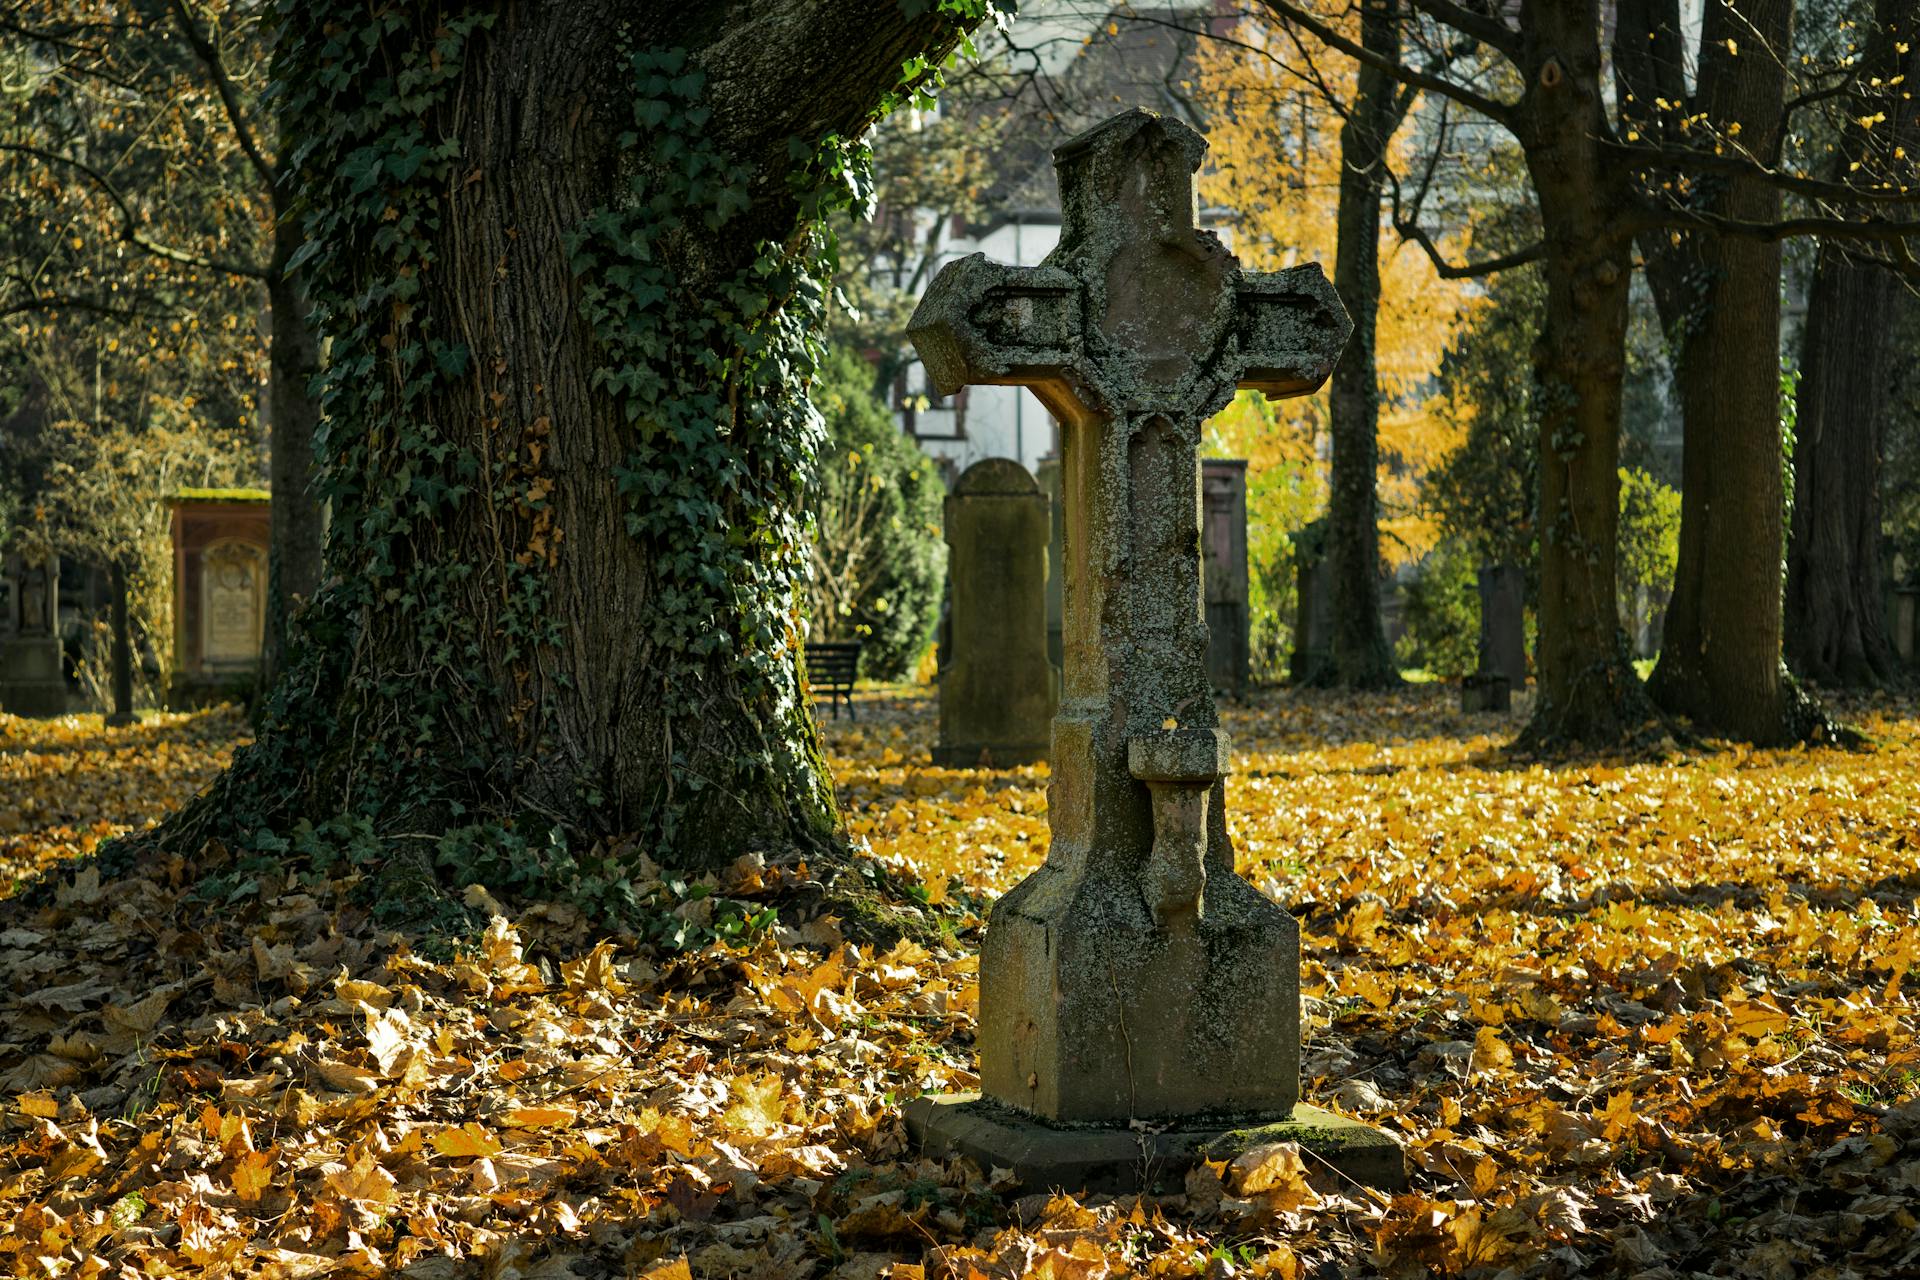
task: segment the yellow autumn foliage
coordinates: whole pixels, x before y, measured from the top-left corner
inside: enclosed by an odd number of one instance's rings
[[[1196,95],[1206,116],[1211,152],[1200,186],[1202,206],[1227,212],[1237,255],[1251,269],[1274,270],[1316,260],[1331,274],[1336,252],[1341,117],[1319,88],[1293,73],[1301,64],[1290,39],[1251,15],[1234,27],[1234,41],[1199,41]],[[1418,500],[1421,478],[1462,442],[1457,422],[1433,403],[1434,378],[1448,343],[1474,302],[1470,284],[1441,279],[1424,253],[1398,237],[1384,216],[1379,248],[1381,291],[1375,351],[1381,400],[1379,483],[1383,556],[1396,565],[1417,560],[1436,542],[1439,529]],[[1239,402],[1212,425],[1219,448],[1250,458],[1251,468],[1319,458],[1326,414],[1325,395],[1278,403],[1270,419]],[[1318,51],[1314,62],[1326,89],[1345,102],[1355,90],[1355,64],[1330,51]],[[1391,147],[1395,170],[1404,174],[1418,157],[1411,141],[1417,103]]]

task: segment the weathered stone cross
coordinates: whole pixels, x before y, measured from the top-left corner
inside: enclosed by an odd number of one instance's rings
[[[1236,874],[1223,811],[1228,749],[1209,690],[1203,617],[1198,449],[1203,421],[1245,386],[1277,397],[1310,394],[1327,379],[1352,325],[1317,264],[1274,273],[1247,273],[1212,233],[1196,229],[1193,178],[1207,145],[1193,129],[1137,108],[1112,118],[1056,151],[1064,221],[1059,245],[1038,268],[1015,268],[975,255],[944,267],[919,306],[908,330],[936,386],[946,395],[969,383],[1029,386],[1065,426],[1065,687],[1053,729],[1049,859],[995,906],[983,948],[980,1041],[982,1088],[990,1100],[1048,1121],[1115,1124],[1211,1115],[1286,1118],[1298,1100],[1298,931],[1292,918]]]

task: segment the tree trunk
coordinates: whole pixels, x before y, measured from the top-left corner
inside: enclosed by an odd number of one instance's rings
[[[330,340],[318,445],[332,518],[325,586],[295,622],[288,668],[266,707],[261,735],[214,795],[176,825],[190,835],[354,814],[382,833],[494,832],[466,849],[520,848],[501,875],[619,884],[631,849],[683,868],[720,867],[747,851],[826,846],[838,819],[798,673],[801,501],[820,426],[804,399],[821,296],[813,226],[847,184],[829,140],[859,136],[913,57],[938,61],[961,34],[954,15],[850,0],[774,0],[756,5],[510,4],[410,20],[331,0],[291,8],[276,67],[291,135],[311,141],[306,182],[320,248],[307,280]],[[545,862],[556,831],[579,865]],[[404,97],[400,117],[376,108]]]
[[[1794,735],[1800,703],[1799,693],[1781,679],[1781,591],[1784,503],[1779,399],[1780,251],[1777,241],[1717,235],[1698,228],[1648,246],[1648,272],[1674,351],[1684,424],[1682,515],[1674,586],[1650,691],[1658,705],[1714,732],[1769,745]],[[1785,78],[1776,59],[1732,52],[1757,34],[1761,48],[1785,48],[1790,37],[1793,0],[1756,0],[1738,14],[1724,6],[1709,6],[1703,28],[1694,108],[1722,129],[1736,121],[1758,155],[1771,155],[1783,118]],[[1713,216],[1763,223],[1779,219],[1779,189],[1763,179],[1738,177],[1698,179],[1698,205]]]
[[[1626,175],[1605,151],[1610,132],[1600,87],[1601,62],[1594,0],[1538,0],[1526,7],[1522,145],[1539,200],[1545,247],[1546,308],[1534,359],[1539,409],[1541,564],[1534,717],[1520,740],[1531,747],[1573,742],[1595,747],[1624,740],[1644,723],[1650,710],[1628,659],[1616,601],[1619,433],[1632,244],[1618,229],[1631,200]]]
[[[1794,457],[1794,505],[1788,560],[1785,649],[1789,664],[1798,674],[1822,684],[1875,688],[1896,674],[1897,662],[1886,630],[1882,599],[1881,520],[1879,466],[1894,374],[1892,333],[1898,280],[1886,269],[1852,260],[1831,243],[1821,248],[1812,288],[1803,348]]]
[[[1794,495],[1787,567],[1785,647],[1788,664],[1800,675],[1824,684],[1873,688],[1897,676],[1898,662],[1886,629],[1882,592],[1880,465],[1898,353],[1893,342],[1897,281],[1889,271],[1855,259],[1839,244],[1827,243],[1818,256],[1803,344],[1794,460]],[[1895,97],[1881,85],[1911,85],[1920,80],[1920,44],[1906,0],[1880,0],[1860,82],[1865,88],[1848,114],[1855,122],[1886,112],[1885,128],[1848,128],[1836,173],[1844,177],[1851,164],[1871,164],[1898,147],[1912,148],[1920,136],[1920,106],[1909,96]]]
[[[110,609],[112,640],[111,665],[111,692],[113,707],[104,720],[106,727],[127,727],[138,722],[133,708],[132,641],[127,573],[124,565],[116,562],[109,566],[110,590],[112,594]]]
[[[269,272],[270,350],[269,404],[271,512],[267,609],[260,678],[261,690],[269,688],[285,665],[290,619],[318,588],[321,579],[325,520],[323,504],[313,488],[314,436],[320,414],[309,387],[319,368],[319,339],[312,326],[308,301],[298,275],[286,272],[287,263],[304,239],[298,219],[284,210],[286,200],[276,198],[275,248]]]
[[[1381,616],[1377,486],[1379,398],[1375,330],[1380,299],[1379,236],[1387,147],[1401,117],[1400,96],[1390,71],[1362,62],[1357,70],[1357,90],[1342,128],[1334,285],[1354,321],[1354,332],[1332,374],[1329,406],[1331,461],[1328,533],[1332,615],[1332,662],[1314,680],[1350,688],[1383,688],[1400,684],[1397,666],[1386,640]],[[1401,46],[1396,0],[1368,0],[1361,10],[1362,45],[1397,63]]]

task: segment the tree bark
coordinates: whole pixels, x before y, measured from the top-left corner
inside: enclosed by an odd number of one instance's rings
[[[1885,269],[1858,260],[1831,241],[1819,250],[1803,341],[1794,460],[1794,497],[1787,565],[1785,644],[1787,663],[1797,674],[1823,684],[1875,688],[1898,676],[1898,661],[1887,632],[1882,595],[1880,468],[1897,358],[1893,337],[1899,282]],[[1903,0],[1878,0],[1878,28],[1870,36],[1861,83],[1911,85],[1920,80],[1920,43]],[[1920,136],[1920,106],[1910,97],[1890,98],[1883,89],[1878,99],[1864,95],[1847,114],[1856,121],[1887,108],[1885,129],[1849,128],[1840,152],[1842,176],[1850,164],[1871,162],[1876,149],[1912,148]]]
[[[1619,228],[1632,200],[1627,176],[1605,151],[1611,132],[1601,91],[1600,23],[1594,0],[1527,0],[1521,22],[1526,90],[1519,114],[1520,138],[1542,217],[1547,302],[1534,360],[1539,408],[1541,570],[1536,661],[1537,699],[1521,745],[1608,744],[1626,739],[1646,721],[1650,708],[1629,662],[1616,599],[1619,433],[1632,245]]]
[[[1330,667],[1312,675],[1315,682],[1349,688],[1385,688],[1402,683],[1384,632],[1381,612],[1377,490],[1379,395],[1375,340],[1380,297],[1379,238],[1388,144],[1403,114],[1396,80],[1387,69],[1363,61],[1357,68],[1357,88],[1342,128],[1334,285],[1354,321],[1354,332],[1332,374],[1329,404],[1331,451],[1328,548],[1333,626]],[[1393,62],[1400,58],[1400,16],[1396,0],[1366,0],[1361,13],[1362,46]]]
[[[1673,348],[1684,423],[1682,514],[1674,587],[1665,620],[1661,652],[1648,689],[1658,705],[1710,731],[1770,745],[1795,735],[1802,698],[1781,676],[1781,593],[1784,515],[1780,421],[1780,251],[1777,241],[1719,235],[1697,228],[1675,238],[1660,232],[1645,245],[1650,282]],[[1741,139],[1759,155],[1772,155],[1783,120],[1786,75],[1769,51],[1788,47],[1793,0],[1755,0],[1738,13],[1725,6],[1710,6],[1704,19],[1693,108],[1720,129],[1739,123]],[[1698,206],[1717,216],[1762,223],[1779,219],[1779,189],[1761,178],[1697,178]],[[1644,31],[1622,24],[1621,43],[1649,45]],[[1653,75],[1677,78],[1677,63],[1654,68]]]
[[[1840,247],[1823,245],[1816,265],[1803,344],[1794,463],[1795,496],[1787,569],[1785,651],[1790,667],[1799,675],[1825,685],[1877,687],[1895,675],[1898,666],[1886,629],[1883,609],[1879,467],[1894,375],[1892,331],[1898,282],[1886,269],[1851,260]]]
[[[269,272],[270,373],[268,394],[270,518],[268,596],[259,688],[269,689],[286,663],[289,626],[294,613],[317,591],[321,580],[325,523],[324,506],[313,488],[314,436],[320,415],[309,386],[319,367],[319,339],[312,326],[309,304],[298,276],[287,272],[287,264],[304,239],[297,218],[286,211],[284,198],[276,198],[274,253]]]
[[[110,608],[112,640],[111,665],[111,693],[113,705],[104,722],[107,727],[127,727],[138,722],[133,708],[132,641],[127,573],[124,565],[116,562],[109,566],[109,577],[112,596]]]
[[[575,849],[633,848],[684,869],[722,867],[747,851],[828,847],[838,818],[798,673],[797,597],[781,573],[798,560],[803,486],[783,424],[804,420],[804,353],[778,347],[774,383],[734,380],[756,353],[720,344],[770,298],[761,340],[787,342],[776,320],[810,285],[779,285],[817,216],[802,169],[826,139],[858,136],[914,56],[938,61],[962,34],[952,14],[846,0],[641,5],[607,2],[475,7],[485,24],[389,16],[368,51],[341,49],[334,24],[366,20],[351,4],[296,6],[282,41],[301,127],[321,134],[314,202],[333,227],[309,283],[328,316],[330,385],[318,445],[332,518],[325,585],[294,624],[288,670],[268,703],[260,738],[210,798],[174,825],[191,834],[359,813],[379,832],[431,833],[488,821],[530,836],[562,829]],[[716,235],[704,232],[690,191],[658,203],[653,164],[712,146],[723,160],[695,177],[746,194]],[[457,159],[436,170],[353,104],[395,91],[389,68],[411,68],[422,137]],[[617,257],[577,275],[579,256],[623,216],[663,227],[640,269]],[[664,492],[631,489],[647,455],[680,459],[684,434],[706,441]],[[641,329],[645,360],[611,346],[606,316],[677,315],[676,328]],[[700,102],[698,131],[664,135],[635,109],[668,99]],[[633,383],[688,389],[668,420],[634,415]],[[672,73],[637,72],[635,55],[674,49],[687,55]],[[664,270],[666,301],[627,282]],[[336,58],[365,57],[359,73],[340,71]]]

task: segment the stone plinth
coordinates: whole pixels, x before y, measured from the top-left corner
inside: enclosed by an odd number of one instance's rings
[[[1205,459],[1202,465],[1203,541],[1206,616],[1209,634],[1208,671],[1214,690],[1238,696],[1244,692],[1250,676],[1250,588],[1247,541],[1247,464],[1245,460]]]
[[[173,614],[176,659],[167,702],[177,709],[248,696],[258,671],[266,621],[270,516],[268,494],[257,490],[188,490],[170,500],[174,574]]]
[[[1064,688],[1052,738],[1048,861],[994,905],[981,956],[980,1076],[987,1102],[1015,1113],[1018,1123],[975,1128],[977,1158],[1035,1176],[1049,1157],[1030,1140],[1040,1130],[1128,1134],[1142,1120],[1173,1131],[1221,1130],[1223,1116],[1290,1121],[1298,1100],[1298,929],[1289,915],[1237,875],[1224,812],[1228,747],[1209,688],[1201,547],[1201,425],[1243,386],[1276,396],[1305,395],[1325,382],[1352,326],[1317,265],[1270,274],[1245,272],[1215,236],[1195,228],[1193,183],[1206,143],[1188,127],[1137,109],[1117,116],[1056,150],[1064,223],[1059,244],[1038,268],[1012,268],[975,255],[941,269],[908,328],[930,376],[943,395],[969,383],[1028,385],[1063,425]],[[958,1142],[966,1125],[956,1103],[920,1129]]]
[[[1187,1171],[1202,1160],[1227,1161],[1252,1148],[1274,1142],[1296,1142],[1306,1153],[1310,1181],[1321,1191],[1346,1191],[1345,1180],[1394,1191],[1407,1186],[1404,1148],[1393,1136],[1349,1118],[1301,1103],[1287,1120],[1236,1128],[1227,1119],[1193,1127],[1150,1130],[1050,1126],[970,1093],[915,1099],[902,1109],[910,1133],[924,1151],[966,1156],[987,1171],[997,1167],[1015,1170],[1027,1191],[1063,1190],[1153,1194],[1179,1191]]]
[[[1048,759],[1051,723],[1057,699],[1058,676],[1047,656],[1045,625],[1049,503],[1031,475],[1015,460],[994,457],[975,464],[962,474],[945,501],[945,538],[948,543],[951,602],[949,643],[940,674],[940,735],[933,762],[949,767],[1014,766]]]

